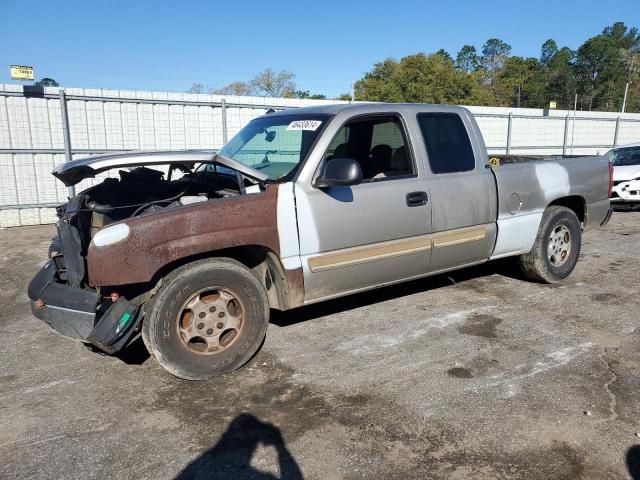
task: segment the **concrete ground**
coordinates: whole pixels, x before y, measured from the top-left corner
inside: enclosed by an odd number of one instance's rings
[[[25,285],[43,261],[53,226],[0,230],[0,478],[242,478],[335,479],[343,478],[560,479],[611,479],[640,478],[640,211],[617,212],[608,227],[585,234],[582,257],[574,273],[563,283],[552,286],[525,282],[508,262],[494,263],[273,316],[263,349],[247,367],[226,377],[204,382],[186,382],[170,376],[150,358],[140,343],[121,358],[103,356],[62,337],[29,314]]]

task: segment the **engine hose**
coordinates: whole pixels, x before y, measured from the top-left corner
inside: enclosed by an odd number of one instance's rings
[[[165,199],[157,200],[150,202],[144,204],[135,210],[131,216],[132,217],[136,216],[138,213],[151,206],[156,204],[165,203],[169,203],[183,196],[188,190],[188,189],[172,197]]]

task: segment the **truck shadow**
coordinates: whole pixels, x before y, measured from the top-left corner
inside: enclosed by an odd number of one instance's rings
[[[614,212],[636,212],[640,211],[640,205],[636,204],[612,204],[612,209],[613,207]]]
[[[368,291],[318,303],[288,311],[272,311],[270,323],[282,327],[345,311],[386,301],[467,281],[496,274],[519,280],[530,282],[526,279],[513,259],[501,259],[474,266],[437,275]]]
[[[279,428],[270,423],[262,422],[252,415],[244,413],[237,416],[229,425],[227,429],[215,446],[206,451],[188,465],[176,476],[176,480],[183,480],[200,479],[204,480],[243,479],[270,480],[303,480],[302,472],[287,448]],[[277,462],[279,470],[279,476],[256,469],[251,464],[251,460],[258,446],[273,447],[277,455]]]
[[[146,348],[143,341],[141,337],[139,337],[124,349],[117,354],[117,357],[121,360],[126,364],[131,365],[141,365],[147,361],[150,357],[150,354]]]
[[[640,480],[640,445],[637,445],[630,448],[627,453],[626,460],[628,470],[630,475],[633,480]]]
[[[471,280],[496,274],[528,282],[512,259],[504,259],[488,262],[480,265],[457,270],[434,276],[376,289],[283,312],[272,309],[270,323],[282,327],[349,310],[390,300]],[[120,360],[129,365],[141,365],[151,357],[140,337],[117,355]]]

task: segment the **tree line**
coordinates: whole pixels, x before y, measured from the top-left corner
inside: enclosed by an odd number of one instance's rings
[[[313,99],[326,99],[327,97],[322,94],[313,94],[306,90],[298,90],[296,85],[294,73],[284,70],[277,72],[270,68],[268,68],[246,81],[235,81],[219,88],[208,88],[204,85],[200,83],[194,83],[187,93],[203,93],[246,96],[257,96]]]
[[[443,103],[493,106],[547,108],[553,101],[558,109],[573,109],[577,97],[577,109],[585,110],[620,111],[626,84],[630,82],[625,111],[640,112],[640,36],[637,28],[629,28],[621,21],[603,29],[602,33],[587,40],[576,50],[559,46],[552,38],[543,43],[539,58],[527,58],[511,55],[511,46],[502,40],[495,38],[489,39],[478,52],[473,45],[464,45],[454,58],[443,49],[431,54],[417,53],[400,59],[388,58],[378,63],[355,84],[355,100],[395,102]]]
[[[637,28],[629,28],[621,21],[604,28],[600,34],[588,39],[576,50],[560,46],[551,38],[542,44],[539,58],[511,55],[512,47],[500,38],[490,38],[478,51],[474,45],[464,45],[454,57],[442,49],[430,54],[422,52],[406,56],[400,59],[389,58],[377,63],[355,83],[353,94],[357,101],[406,102],[518,107],[572,109],[587,110],[620,111],[626,85],[629,84],[625,112],[640,112],[640,35]],[[298,98],[326,99],[325,95],[298,89],[292,72],[267,69],[247,81],[236,81],[219,88],[209,89],[197,82],[187,92]],[[351,100],[351,94],[345,93],[336,98],[342,100]]]

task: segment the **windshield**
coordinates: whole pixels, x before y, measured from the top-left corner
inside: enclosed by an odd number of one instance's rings
[[[640,165],[640,146],[636,146],[634,147],[620,148],[609,151],[605,156],[611,161],[613,161],[613,166],[623,166]]]
[[[272,180],[279,180],[289,176],[295,172],[308,153],[315,140],[327,122],[328,115],[312,115],[295,114],[283,116],[266,116],[253,120],[248,124],[221,149],[219,153],[265,174]]]

